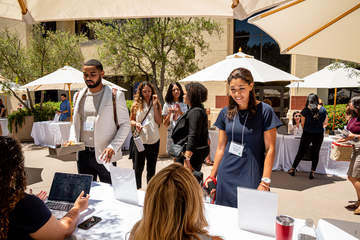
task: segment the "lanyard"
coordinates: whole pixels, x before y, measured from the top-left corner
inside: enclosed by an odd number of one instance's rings
[[[242,135],[242,140],[241,144],[243,145],[244,135],[245,126],[248,118],[248,112],[246,115],[245,121],[243,126]],[[235,116],[232,127],[232,141],[234,141],[234,127],[236,119],[236,118],[239,113],[238,112]]]

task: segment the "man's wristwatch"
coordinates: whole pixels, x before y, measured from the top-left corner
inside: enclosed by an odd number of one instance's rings
[[[270,184],[271,183],[271,179],[266,177],[264,177],[260,180],[263,182],[267,184]]]

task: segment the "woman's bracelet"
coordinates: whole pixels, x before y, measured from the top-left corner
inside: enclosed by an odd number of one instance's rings
[[[270,186],[267,185],[261,182],[260,185],[261,185],[266,188],[269,189],[270,189]]]

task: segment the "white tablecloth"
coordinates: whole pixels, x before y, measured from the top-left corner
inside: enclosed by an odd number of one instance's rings
[[[350,222],[338,220],[328,219],[321,219],[318,221],[318,225],[316,231],[318,240],[355,240],[360,239],[360,223]]]
[[[44,121],[40,122],[34,122],[33,125],[32,129],[31,136],[34,140],[35,145],[50,146],[54,146],[57,144],[61,144],[68,140],[69,138],[71,123],[69,122],[61,122],[47,121]]]
[[[110,185],[102,183],[94,183],[90,192],[90,196],[89,208],[87,212],[82,213],[79,223],[91,216],[97,216],[102,218],[102,221],[88,230],[76,229],[71,239],[125,239],[125,235],[130,232],[133,226],[142,216],[142,207],[140,207],[115,200],[112,188]],[[266,240],[275,239],[275,238],[245,231],[238,228],[238,213],[236,208],[225,207],[209,204],[205,204],[205,212],[209,225],[209,234],[221,236],[227,240],[251,239],[262,240]],[[296,236],[299,229],[304,224],[304,220],[295,220],[294,236]],[[139,191],[138,195],[144,197],[144,192]]]
[[[8,126],[8,119],[6,118],[0,118],[0,124],[2,131],[2,136],[7,136],[9,135]]]
[[[286,171],[290,169],[293,162],[297,153],[300,142],[300,137],[296,137],[292,135],[285,135],[277,134],[276,145],[276,153],[273,166],[273,170],[282,170]],[[349,166],[349,162],[338,161],[334,161],[330,159],[330,154],[331,144],[333,140],[329,137],[325,137],[322,145],[320,151],[319,158],[319,162],[316,171],[317,173],[334,175],[342,177],[347,177],[347,171]],[[216,148],[218,141],[218,130],[209,130],[209,136],[211,141],[210,152],[212,159],[214,159]],[[301,161],[297,169],[300,171],[311,171],[311,161]]]

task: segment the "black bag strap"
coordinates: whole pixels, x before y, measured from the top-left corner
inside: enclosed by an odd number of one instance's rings
[[[146,114],[141,122],[141,124],[144,122],[148,115],[153,105],[153,103],[151,100],[150,105],[150,106]]]

